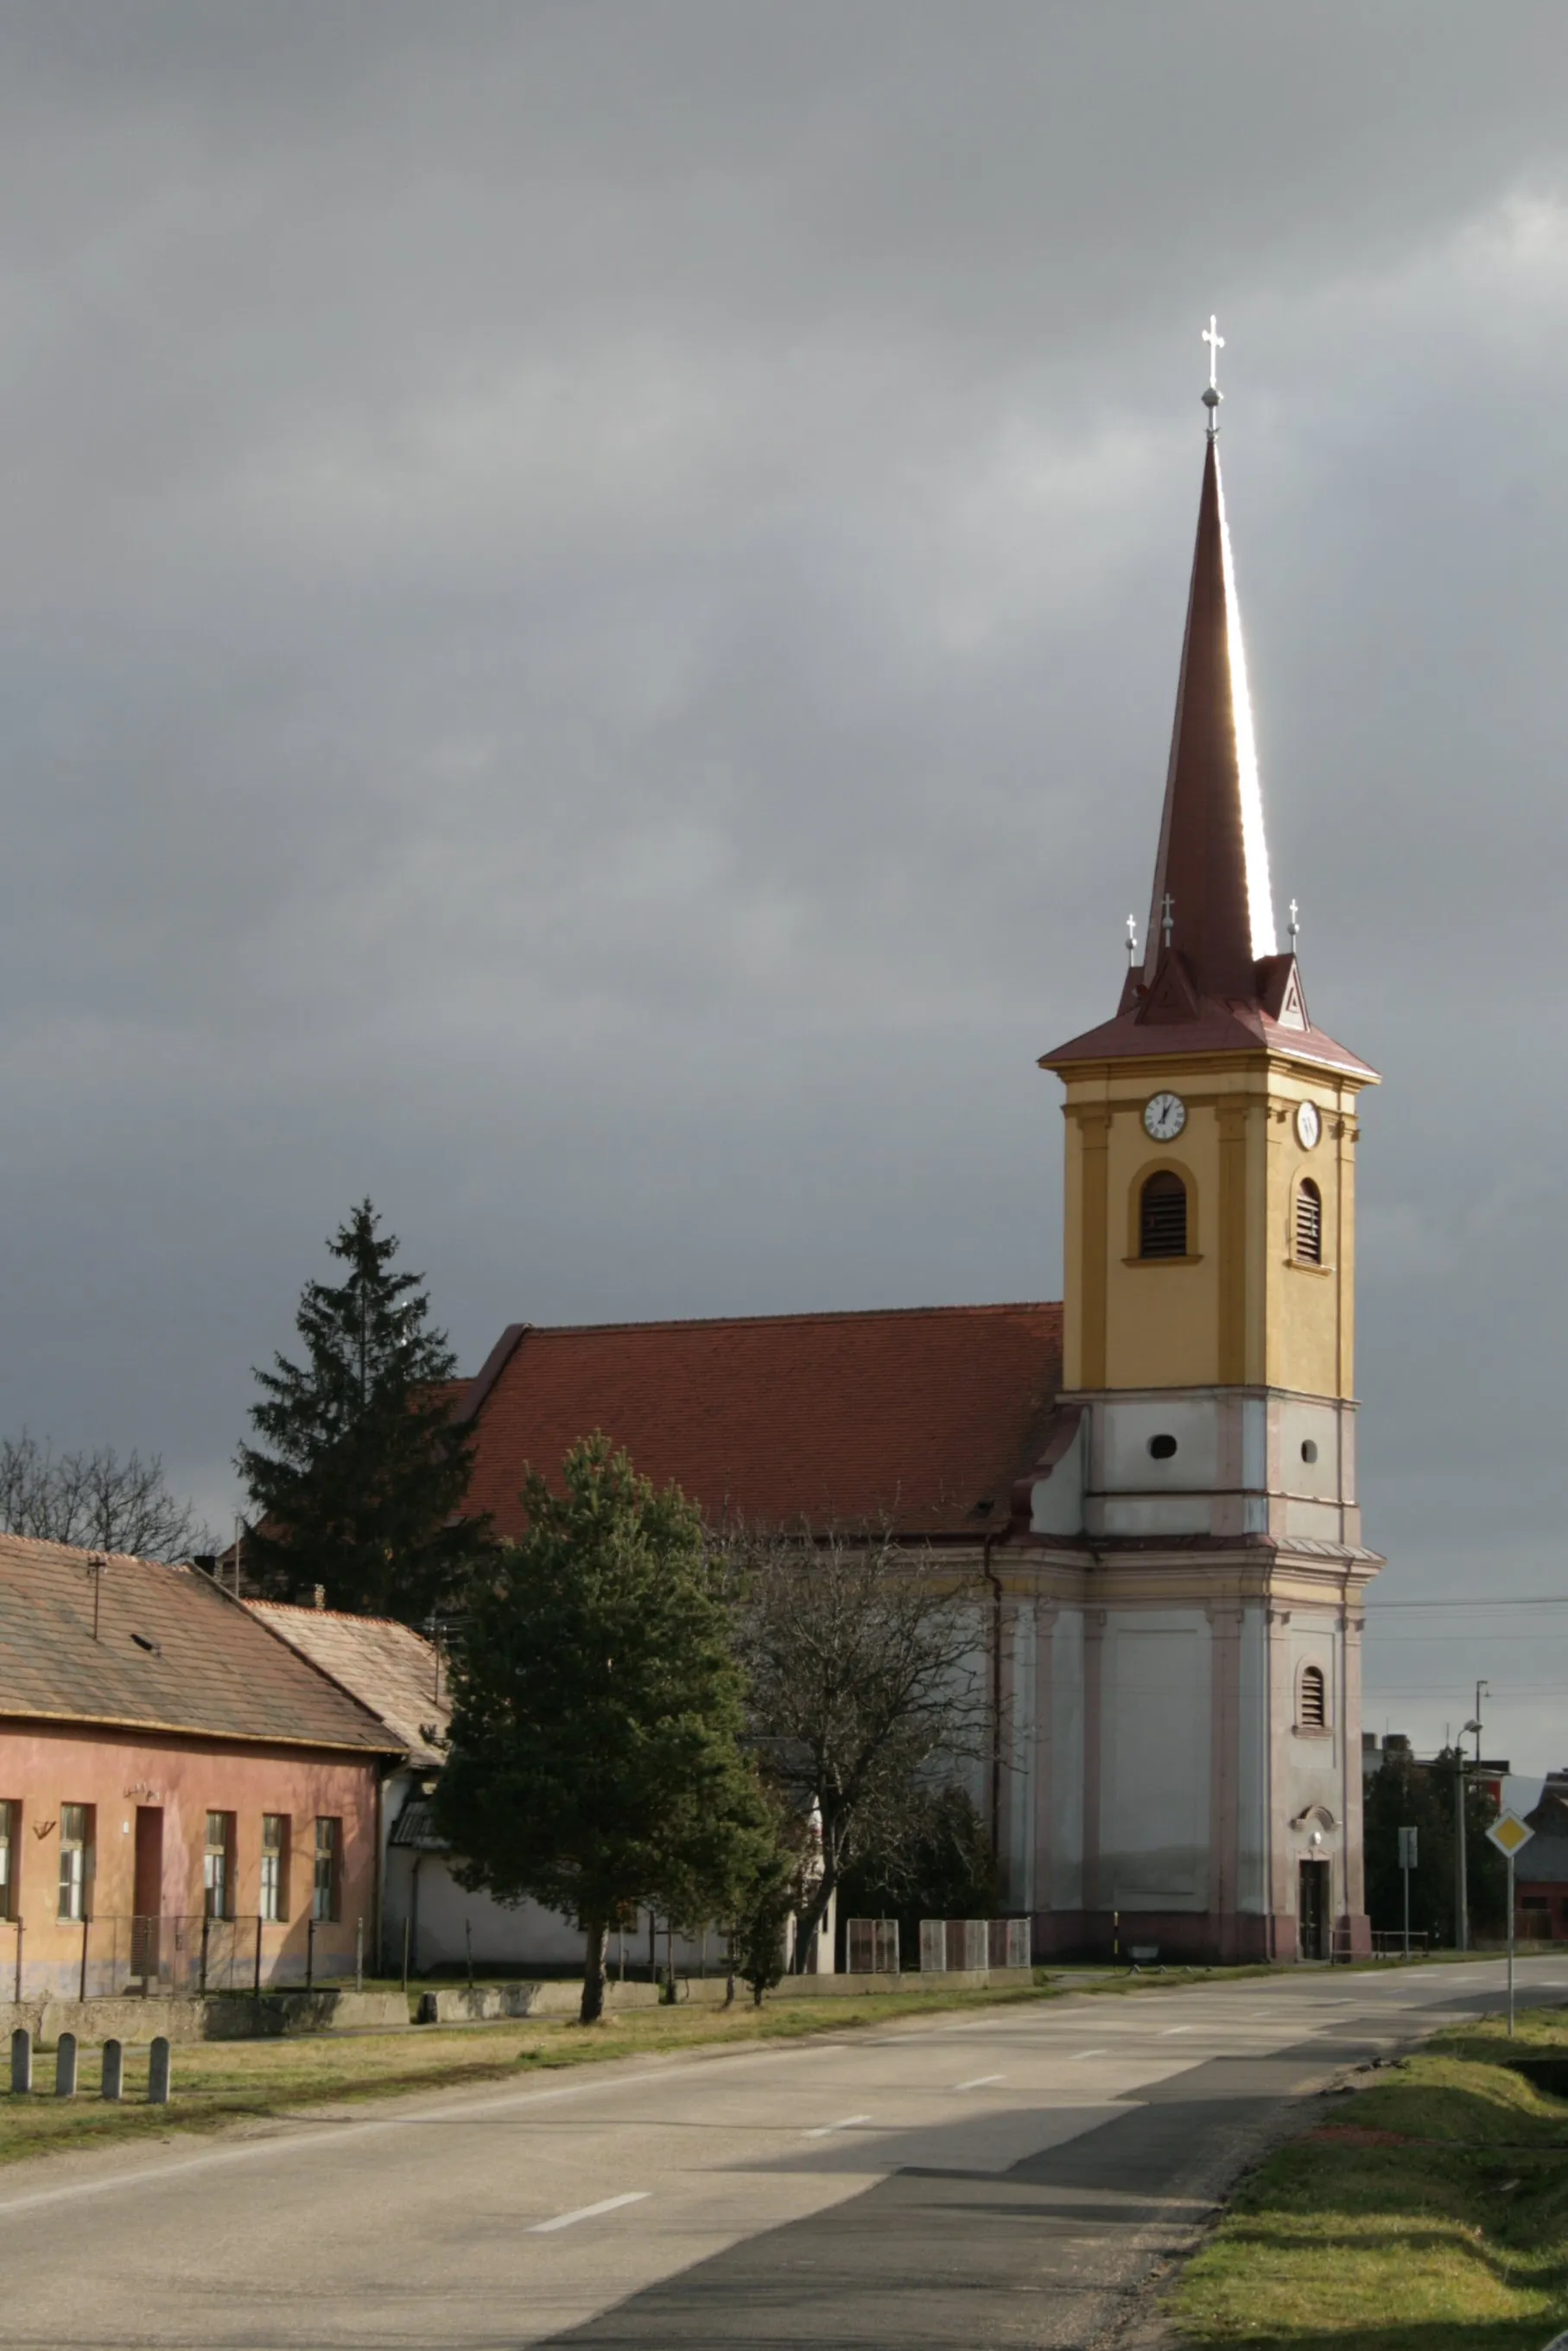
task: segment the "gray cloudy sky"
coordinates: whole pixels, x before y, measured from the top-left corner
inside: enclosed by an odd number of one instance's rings
[[[1568,19],[1560,2],[1084,0],[711,0],[6,4],[0,11],[0,769],[5,778],[2,1428],[157,1448],[216,1517],[252,1383],[350,1201],[374,1196],[473,1367],[505,1322],[1058,1295],[1060,1118],[1034,1055],[1111,1008],[1124,913],[1147,902],[1201,456],[1202,322],[1225,330],[1227,474],[1280,900],[1297,895],[1313,1015],[1385,1070],[1363,1145],[1364,1497],[1388,1599],[1564,1590],[1564,642],[1568,635]],[[1437,1738],[1490,1676],[1491,1744],[1534,1766],[1568,1761],[1568,1609],[1389,1613],[1370,1638],[1368,1720]]]

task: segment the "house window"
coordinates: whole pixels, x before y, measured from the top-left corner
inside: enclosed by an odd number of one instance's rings
[[[62,1803],[59,1817],[59,1866],[57,1916],[61,1921],[81,1921],[89,1916],[89,1888],[92,1873],[92,1807],[85,1804]]]
[[[204,1858],[204,1906],[208,1918],[227,1918],[233,1917],[235,1815],[229,1813],[209,1811],[206,1815],[205,1848]]]
[[[16,1801],[0,1800],[0,1918],[12,1919],[16,1916],[16,1875],[18,1854],[20,1806]]]
[[[1151,1176],[1143,1186],[1140,1202],[1139,1256],[1143,1259],[1184,1258],[1187,1252],[1187,1194],[1183,1179],[1172,1171],[1161,1170]]]
[[[287,1818],[282,1815],[262,1815],[260,1891],[260,1915],[265,1921],[278,1922],[287,1918],[287,1876],[288,1852]]]
[[[1298,1715],[1298,1728],[1308,1730],[1323,1730],[1326,1727],[1326,1686],[1322,1669],[1315,1665],[1308,1665],[1301,1671]]]
[[[320,1817],[316,1822],[312,1916],[319,1922],[334,1920],[338,1917],[340,1876],[341,1824],[340,1819]]]
[[[1311,1177],[1302,1179],[1297,1191],[1295,1211],[1295,1255],[1298,1261],[1316,1265],[1322,1263],[1322,1207],[1321,1191]]]

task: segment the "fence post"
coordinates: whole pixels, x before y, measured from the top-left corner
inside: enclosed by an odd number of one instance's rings
[[[90,1917],[84,1916],[82,1923],[82,1941],[78,1989],[78,2000],[84,2003],[88,1996],[89,1941],[90,1928]]]
[[[57,2046],[56,2093],[57,2097],[67,2098],[75,2096],[77,2087],[78,2065],[78,2039],[75,2033],[66,2030],[59,2034]]]
[[[256,1924],[253,1991],[255,1997],[259,2000],[261,1990],[263,1918],[258,1914]]]
[[[412,1922],[412,1913],[405,1913],[402,1935],[402,1991],[406,1995],[408,1989],[410,1967],[410,1940]]]
[[[117,2102],[122,2097],[123,2069],[123,2045],[120,2039],[111,2037],[105,2041],[102,2053],[101,2095],[105,2101]]]
[[[363,1992],[363,1960],[364,1922],[361,1915],[356,1922],[355,1992]]]
[[[16,1922],[16,1934],[14,1999],[19,2004],[23,1996],[23,1953],[24,1922],[19,1914]]]
[[[171,2045],[167,2037],[160,2035],[153,2039],[150,2052],[148,2102],[152,2104],[168,2104],[171,2093]]]
[[[30,2033],[26,2028],[17,2026],[11,2034],[11,2093],[19,2095],[30,2094],[32,2087],[32,2044]]]
[[[306,1987],[308,1991],[313,1989],[314,1974],[314,1950],[317,1922],[313,1912],[308,1922],[308,1936]]]
[[[198,1987],[199,1993],[204,1994],[207,1988],[207,1981],[210,1921],[208,1917],[204,1913],[201,1923]]]

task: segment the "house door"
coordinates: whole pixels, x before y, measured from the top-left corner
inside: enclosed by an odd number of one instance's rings
[[[1330,1863],[1320,1860],[1303,1860],[1300,1865],[1299,1919],[1301,1958],[1326,1961],[1330,1956]]]
[[[135,1834],[131,1975],[151,1981],[158,1976],[161,1957],[160,1936],[162,1881],[163,1808],[139,1805],[136,1815]]]

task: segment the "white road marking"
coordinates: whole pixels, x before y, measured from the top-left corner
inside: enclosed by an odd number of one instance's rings
[[[1080,2062],[1109,2053],[1103,2048],[1095,2048],[1076,2053],[1071,2062]]]
[[[808,2138],[822,2138],[839,2130],[862,2124],[869,2123],[872,2119],[869,2114],[857,2114],[832,2123],[808,2130],[803,2135]]]
[[[1184,2025],[1163,2029],[1159,2037],[1171,2037],[1176,2034],[1188,2032],[1194,2029],[1191,2025]]]
[[[566,2229],[580,2222],[648,2199],[652,2191],[631,2191],[617,2195],[558,2216],[545,2222],[535,2224],[528,2230],[528,2233],[549,2233]]]
[[[965,2091],[1001,2082],[1005,2077],[1000,2074],[995,2074],[984,2076],[976,2077],[955,2085],[956,2091]]]

